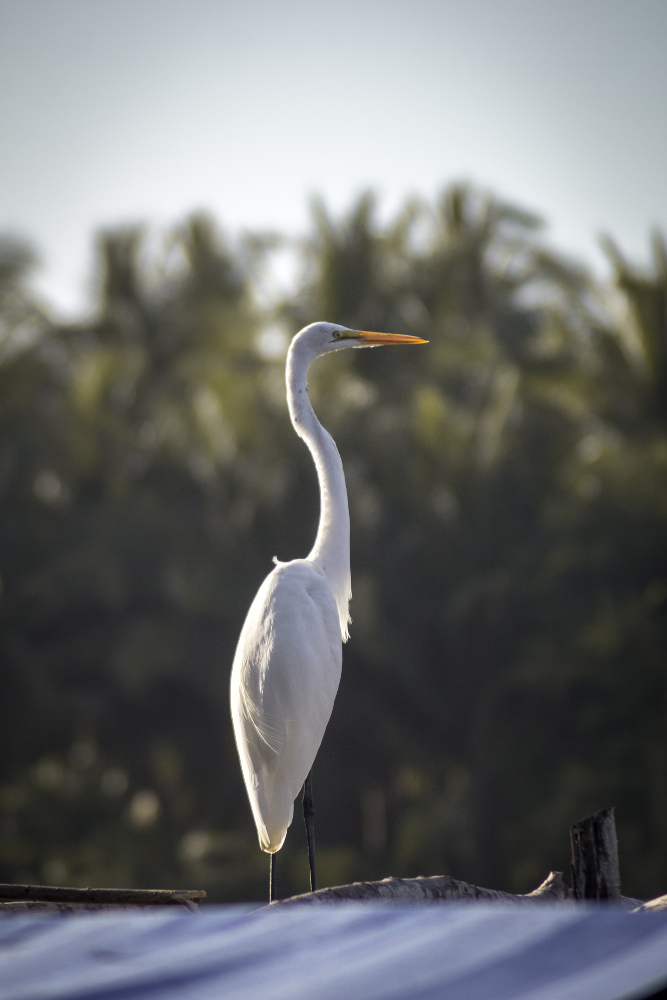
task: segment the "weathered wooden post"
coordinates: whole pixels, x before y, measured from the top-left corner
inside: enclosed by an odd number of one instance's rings
[[[602,900],[621,901],[617,838],[613,806],[602,810],[573,825],[570,830],[572,883],[574,897],[578,900]]]

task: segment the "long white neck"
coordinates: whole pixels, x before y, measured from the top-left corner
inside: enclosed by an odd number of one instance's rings
[[[350,552],[350,529],[347,493],[342,462],[334,440],[319,422],[308,397],[307,374],[313,355],[305,351],[299,341],[294,341],[288,353],[286,370],[287,398],[291,419],[296,432],[305,442],[313,456],[319,481],[321,509],[317,536],[312,550],[307,558],[325,573],[337,605],[343,641],[348,638],[349,602],[351,595]]]

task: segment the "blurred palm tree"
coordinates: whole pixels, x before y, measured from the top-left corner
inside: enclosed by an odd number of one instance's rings
[[[291,431],[285,405],[280,334],[322,317],[354,327],[420,334],[431,344],[416,352],[342,352],[313,371],[312,399],[344,455],[352,515],[353,625],[339,697],[317,764],[324,881],[441,871],[508,889],[530,889],[548,868],[567,864],[567,826],[588,811],[614,801],[619,811],[626,892],[647,895],[663,890],[667,872],[659,851],[667,828],[664,653],[665,609],[664,247],[657,244],[655,275],[640,275],[614,251],[615,292],[547,247],[537,217],[465,185],[454,185],[432,206],[412,200],[386,226],[378,223],[370,193],[337,221],[316,201],[299,286],[283,301],[268,301],[260,279],[276,239],[262,234],[231,241],[204,215],[195,216],[157,243],[140,227],[98,237],[98,304],[93,317],[65,326],[56,324],[29,294],[27,250],[12,243],[1,260],[0,531],[3,783],[0,879],[205,885],[217,899],[264,897],[264,865],[254,839],[227,719],[228,671],[244,613],[274,554],[286,559],[307,552],[318,520],[317,488],[307,454]],[[306,885],[299,828],[281,853],[281,893]]]

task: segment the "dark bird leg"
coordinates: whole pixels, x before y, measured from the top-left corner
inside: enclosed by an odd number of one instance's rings
[[[270,869],[269,892],[269,903],[273,902],[276,898],[275,887],[275,862],[276,854],[272,853],[270,856]]]
[[[310,885],[311,891],[315,891],[317,886],[315,862],[314,807],[312,793],[312,767],[304,783],[303,802],[303,807],[304,817],[307,835],[310,877]]]

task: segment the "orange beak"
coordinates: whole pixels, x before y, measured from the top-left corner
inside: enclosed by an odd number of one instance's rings
[[[428,341],[418,337],[407,335],[379,333],[363,331],[351,331],[350,335],[361,341],[362,344],[369,346],[400,344],[417,344],[428,343]]]

